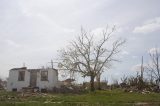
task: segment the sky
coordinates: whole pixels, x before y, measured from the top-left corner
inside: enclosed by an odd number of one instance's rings
[[[95,32],[104,29],[107,25],[111,26],[116,25],[117,32],[115,32],[116,36],[126,39],[126,42],[122,49],[122,51],[119,55],[120,62],[114,63],[112,69],[108,70],[102,75],[102,79],[110,79],[119,78],[125,74],[128,75],[132,75],[136,73],[134,69],[137,65],[141,63],[141,57],[143,56],[146,63],[149,61],[148,51],[156,47],[160,49],[160,11],[160,1],[158,0],[95,0],[30,0],[0,0],[0,77],[4,78],[8,77],[8,73],[11,68],[20,67],[24,65],[29,68],[39,68],[43,66],[50,66],[50,61],[52,58],[55,63],[57,58],[58,52],[56,52],[62,48],[65,48],[80,32],[81,25],[88,30]]]

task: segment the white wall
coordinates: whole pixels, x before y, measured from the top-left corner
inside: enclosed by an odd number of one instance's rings
[[[52,90],[53,87],[58,87],[58,77],[55,70],[49,69],[48,70],[48,81],[41,81],[41,77],[39,76],[41,76],[41,72],[40,73],[36,73],[38,74],[37,77],[37,86],[41,89],[46,88],[44,89]],[[40,70],[42,71],[44,70]]]
[[[30,76],[30,74],[27,70],[23,69],[19,70],[11,70],[10,69],[9,76],[7,84],[7,89],[8,91],[12,91],[13,88],[17,88],[17,91],[20,91],[22,87],[28,87],[30,82],[30,80],[28,76]],[[25,71],[25,80],[23,81],[18,81],[18,79],[19,71]]]
[[[10,70],[9,75],[8,81],[7,84],[7,89],[8,91],[12,91],[13,88],[17,88],[17,91],[19,91],[23,88],[21,87],[28,87],[30,84],[30,72],[24,69],[21,69],[17,70]],[[39,89],[45,89],[43,88],[50,90],[52,90],[53,87],[58,87],[58,75],[55,70],[51,69],[50,69],[44,70],[46,71],[48,70],[48,81],[41,81],[41,70],[42,72],[43,70],[44,69],[40,70],[40,72],[37,72],[37,87],[41,88]],[[25,80],[23,81],[18,81],[18,77],[19,71],[25,71]]]

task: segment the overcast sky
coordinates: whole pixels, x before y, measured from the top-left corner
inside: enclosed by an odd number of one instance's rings
[[[79,34],[81,26],[88,30],[98,31],[104,28],[108,25],[116,25],[117,29],[116,36],[118,36],[126,39],[127,41],[123,48],[122,52],[119,56],[122,62],[114,64],[113,68],[107,72],[103,74],[103,79],[108,77],[112,78],[116,78],[121,76],[124,74],[135,74],[133,67],[141,63],[141,56],[144,55],[144,61],[148,63],[148,51],[156,47],[160,47],[160,0],[97,0],[32,0],[0,0],[0,77],[8,77],[8,72],[11,68],[18,67],[22,67],[24,62],[28,68],[39,68],[42,66],[49,66],[49,60],[57,58],[57,50],[65,47],[75,36]]]

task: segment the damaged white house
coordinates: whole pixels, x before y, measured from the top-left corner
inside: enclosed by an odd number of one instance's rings
[[[50,68],[46,69],[27,69],[27,67],[24,67],[20,68],[14,68],[10,70],[9,71],[9,77],[7,83],[7,90],[10,91],[20,91],[24,88],[30,87],[31,88],[38,88],[40,90],[52,90],[54,86],[55,87],[58,87],[58,71],[55,69]]]

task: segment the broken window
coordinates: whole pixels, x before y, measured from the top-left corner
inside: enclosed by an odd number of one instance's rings
[[[16,92],[17,90],[17,88],[13,88],[12,91]]]
[[[48,71],[41,71],[41,81],[48,81]]]
[[[18,81],[24,81],[25,77],[25,71],[19,71]]]

